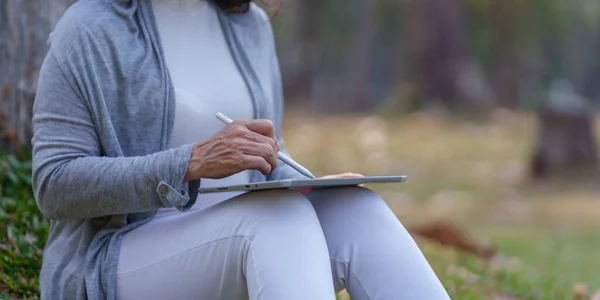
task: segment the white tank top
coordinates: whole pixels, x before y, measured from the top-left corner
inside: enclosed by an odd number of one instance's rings
[[[152,0],[156,20],[167,64],[175,90],[176,108],[171,143],[172,147],[198,142],[207,139],[225,126],[215,116],[216,112],[221,112],[233,119],[252,119],[254,114],[253,102],[247,86],[237,67],[225,38],[214,7],[209,4],[207,0]],[[201,179],[201,187],[207,187],[236,184],[244,184],[250,182],[250,173],[245,171],[226,178],[217,180]],[[227,199],[240,193],[200,194],[193,208],[198,208]]]

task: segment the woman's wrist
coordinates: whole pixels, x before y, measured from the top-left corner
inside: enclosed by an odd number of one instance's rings
[[[203,149],[207,142],[205,141],[194,143],[191,155],[183,182],[188,182],[194,180],[199,179],[203,177],[203,163],[202,156]]]

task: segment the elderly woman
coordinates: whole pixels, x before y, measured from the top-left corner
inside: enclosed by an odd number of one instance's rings
[[[448,299],[447,294],[421,252],[395,216],[375,193],[360,187],[319,190],[304,194],[290,190],[198,195],[198,187],[303,177],[291,167],[277,163],[276,152],[284,147],[281,140],[282,86],[270,23],[264,12],[248,0],[80,0],[66,12],[51,35],[47,56],[42,66],[34,108],[33,185],[40,210],[52,220],[40,278],[42,299],[335,299],[335,292],[346,288],[353,299]],[[240,121],[224,126],[213,116],[218,110]],[[332,176],[359,176],[353,173]]]

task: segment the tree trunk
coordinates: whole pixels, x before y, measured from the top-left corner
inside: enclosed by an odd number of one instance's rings
[[[23,148],[29,148],[32,135],[31,114],[39,70],[46,51],[47,39],[50,31],[72,0],[2,0],[0,4],[0,62],[0,116],[0,148],[24,155]]]
[[[528,1],[514,0],[492,0],[486,12],[488,22],[495,37],[492,41],[492,51],[494,59],[492,64],[493,88],[498,104],[503,107],[510,109],[514,109],[518,106],[520,98],[519,84],[522,78],[523,69],[520,61],[519,54],[525,52],[522,48],[526,41],[530,39],[532,35],[530,28],[532,4]]]
[[[286,93],[290,99],[308,99],[312,98],[313,81],[319,61],[318,37],[320,22],[319,23],[320,13],[324,4],[321,0],[304,0],[296,3],[297,10],[298,32],[298,42],[296,43],[299,53],[299,64],[297,64],[297,71],[291,74],[290,79],[286,81]]]
[[[438,103],[448,108],[471,111],[485,110],[491,106],[492,98],[490,90],[477,62],[468,51],[466,32],[463,22],[460,0],[422,0],[418,1],[406,0],[401,0],[407,31],[408,41],[415,60],[414,70],[420,79],[421,89],[425,103]]]
[[[598,174],[598,155],[594,133],[594,114],[589,100],[592,95],[589,90],[596,71],[595,66],[598,62],[595,58],[593,50],[595,46],[592,41],[598,38],[582,21],[578,8],[572,11],[559,36],[552,40],[552,47],[559,52],[559,59],[556,63],[558,67],[558,74],[562,74],[563,78],[555,79],[551,85],[546,103],[539,112],[538,117],[539,128],[538,141],[531,162],[531,175],[535,180],[547,177],[559,177],[571,179],[575,177],[583,178]]]
[[[371,108],[374,103],[371,98],[369,81],[370,77],[370,73],[373,63],[373,59],[375,44],[375,39],[377,32],[377,1],[365,0],[361,0],[359,8],[360,11],[357,32],[350,62],[349,81],[348,90],[350,93],[344,101],[347,109],[351,111],[364,111]]]
[[[600,59],[597,55],[589,55],[588,59],[590,59],[588,76],[584,79],[583,88],[583,94],[597,104],[600,103],[600,83],[600,63]],[[600,53],[600,29],[596,29],[596,36],[589,40],[592,40],[591,53]]]
[[[549,102],[539,113],[539,126],[538,142],[531,163],[531,174],[534,179],[539,179],[549,177],[557,177],[571,178],[575,176],[584,177],[597,172],[598,168],[598,156],[593,131],[593,116],[586,100],[574,93],[574,89],[566,82],[555,82],[551,90]]]

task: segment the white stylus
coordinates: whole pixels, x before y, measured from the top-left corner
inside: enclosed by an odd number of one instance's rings
[[[277,153],[279,159],[287,164],[302,174],[309,177],[314,179],[316,177],[315,176],[311,174],[308,170],[281,152],[279,150]],[[216,115],[217,119],[221,121],[226,124],[233,122],[232,120],[223,114],[219,112]]]

